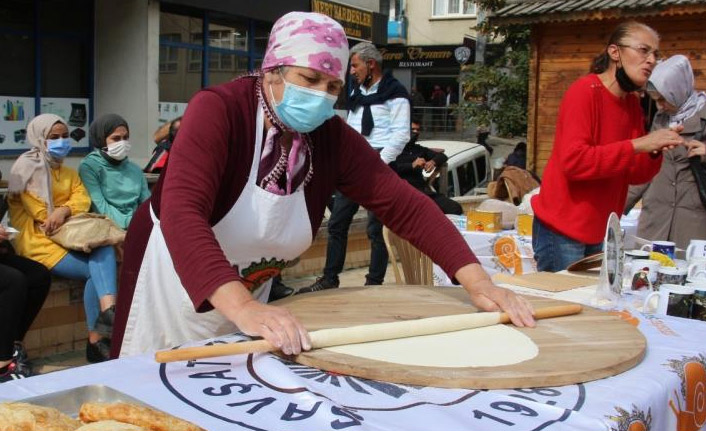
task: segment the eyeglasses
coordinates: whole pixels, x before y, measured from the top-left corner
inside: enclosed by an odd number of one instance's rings
[[[412,133],[416,133],[416,134],[420,133],[421,130],[418,128],[412,128],[411,131]]]
[[[654,56],[655,61],[660,60],[661,54],[658,49],[654,49],[644,46],[634,46],[628,45],[618,44],[616,45],[620,47],[633,49],[635,51],[644,59],[647,59],[650,55]]]

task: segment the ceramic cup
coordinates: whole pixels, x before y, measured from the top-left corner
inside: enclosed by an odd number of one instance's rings
[[[694,289],[694,295],[691,313],[691,318],[697,320],[706,321],[706,280],[702,283],[691,283],[686,286]]]
[[[657,279],[658,271],[660,267],[660,263],[653,260],[648,260],[640,259],[632,261],[629,276],[625,284],[632,291],[636,291],[647,290],[652,291]]]
[[[627,264],[635,260],[645,259],[649,259],[649,253],[648,251],[636,249],[637,250],[629,250],[625,251],[625,263]]]
[[[692,260],[689,265],[687,269],[687,278],[706,278],[706,260],[702,260]]]
[[[655,260],[645,259],[640,259],[636,260],[633,260],[630,266],[630,272],[628,274],[627,279],[623,280],[623,286],[625,286],[627,290],[633,291],[638,290],[653,290],[653,286],[657,281],[657,271],[660,267],[660,263]]]
[[[625,292],[631,290],[632,270],[632,265],[633,261],[640,260],[649,260],[649,252],[637,249],[639,250],[628,250],[624,252],[623,279],[623,288]]]
[[[702,240],[692,239],[686,251],[685,255],[687,260],[696,257],[701,257],[706,258],[706,240]]]
[[[657,275],[657,279],[654,287],[657,289],[660,285],[665,284],[685,285],[687,276],[687,270],[681,268],[675,267],[663,267],[658,268]]]
[[[643,304],[643,312],[648,313],[687,318],[691,317],[691,311],[695,289],[690,286],[685,286],[669,284],[663,284],[658,291],[653,292],[647,295]],[[657,298],[655,303],[654,298]]]
[[[645,244],[642,248],[642,250],[649,250],[661,253],[666,255],[673,259],[675,258],[675,254],[676,246],[674,242],[668,241],[653,241],[651,245]]]

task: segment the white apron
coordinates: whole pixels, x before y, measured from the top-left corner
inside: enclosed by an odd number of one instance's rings
[[[272,277],[278,274],[288,263],[302,254],[312,243],[311,225],[302,187],[289,195],[276,195],[259,188],[256,183],[262,145],[263,119],[262,107],[258,106],[254,157],[248,180],[239,198],[227,214],[212,228],[215,236],[230,264],[236,266],[246,285],[260,302],[267,302]],[[236,326],[215,310],[204,313],[196,313],[193,305],[176,272],[161,230],[159,221],[151,209],[153,226],[139,273],[126,327],[120,356],[124,357],[170,347],[192,340],[205,339],[237,331]]]

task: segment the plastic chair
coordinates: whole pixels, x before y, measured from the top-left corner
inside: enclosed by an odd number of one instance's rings
[[[433,263],[431,259],[416,248],[412,244],[396,235],[385,226],[383,228],[383,236],[393,269],[397,285],[399,284],[433,286]],[[394,252],[396,249],[402,268],[404,275],[404,281],[400,273],[396,256]]]

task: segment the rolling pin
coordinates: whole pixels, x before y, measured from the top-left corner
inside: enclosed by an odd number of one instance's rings
[[[378,341],[435,334],[489,326],[511,322],[507,313],[493,312],[480,312],[476,313],[424,318],[415,320],[401,321],[354,326],[350,327],[325,329],[309,332],[312,349],[316,349],[341,345]],[[172,350],[160,351],[155,354],[155,360],[160,363],[233,355],[276,351],[279,350],[264,339],[244,342],[184,348]],[[582,310],[582,306],[577,304],[546,307],[535,310],[534,319],[540,319],[577,314]]]

